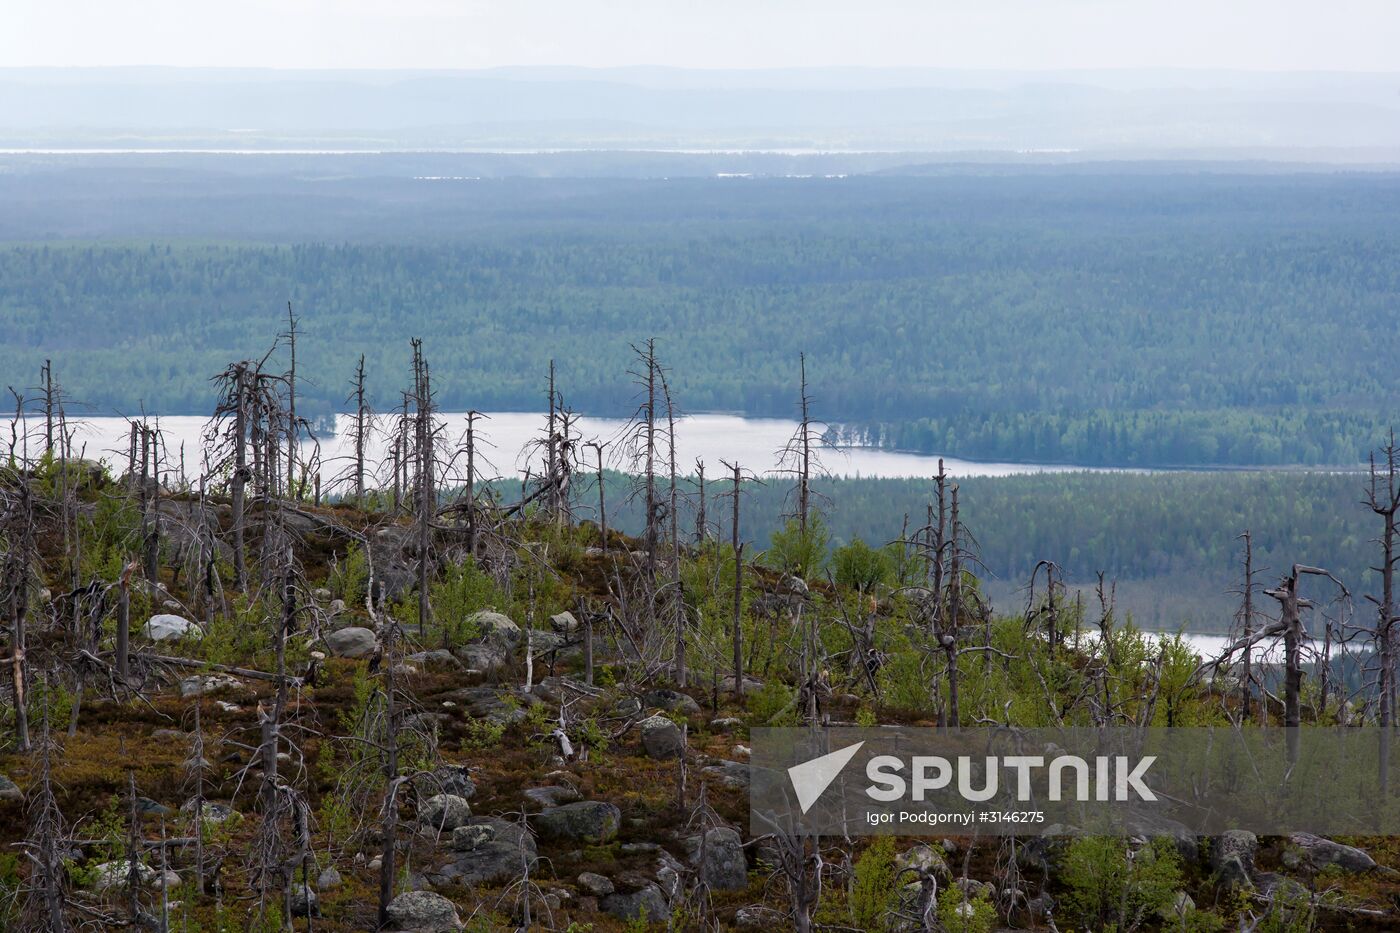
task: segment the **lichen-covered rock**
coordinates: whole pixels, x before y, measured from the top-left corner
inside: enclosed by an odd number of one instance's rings
[[[689,695],[673,690],[661,688],[647,692],[641,698],[642,705],[649,709],[658,709],[670,712],[678,712],[685,716],[698,715],[702,712],[697,701]]]
[[[579,792],[570,786],[545,786],[525,790],[523,796],[528,800],[545,808],[554,807],[578,801],[582,798]]]
[[[118,860],[99,864],[94,867],[91,886],[96,893],[103,893],[120,889],[127,885],[130,873],[130,863],[126,860]],[[137,863],[136,869],[141,885],[150,888],[160,888],[163,879],[166,889],[178,887],[180,883],[179,875],[172,871],[166,871],[163,877],[158,870],[141,863]]]
[[[532,821],[538,833],[545,838],[601,844],[615,837],[621,825],[621,812],[618,807],[608,802],[596,801],[581,801],[545,810],[533,817]]]
[[[337,657],[356,659],[368,657],[378,649],[378,643],[374,632],[367,628],[351,626],[328,633],[324,636],[328,649]]]
[[[1254,833],[1242,830],[1230,830],[1212,839],[1210,846],[1210,864],[1215,873],[1218,883],[1227,888],[1239,887],[1252,888],[1255,869],[1255,859],[1259,846],[1258,840]]]
[[[315,917],[320,916],[319,901],[317,894],[311,887],[305,884],[294,884],[289,893],[289,906],[292,916],[304,917],[308,916]]]
[[[644,920],[654,923],[665,920],[670,913],[666,900],[661,890],[654,884],[649,884],[636,891],[628,893],[615,892],[600,899],[600,908],[605,912],[621,920],[628,921]]]
[[[749,787],[750,783],[750,765],[740,762],[725,760],[721,760],[700,769],[705,776],[728,788],[741,789]]]
[[[472,817],[469,803],[463,798],[453,794],[437,794],[427,799],[419,808],[419,823],[430,829],[439,832],[449,832],[467,823]]]
[[[507,652],[512,651],[522,643],[522,632],[519,626],[503,613],[483,609],[470,615],[466,620],[479,634],[472,640],[497,646]]]
[[[715,827],[706,832],[703,838],[698,835],[687,838],[685,842],[690,863],[701,874],[712,889],[729,891],[745,889],[748,885],[748,867],[741,837],[730,827]]]
[[[566,635],[574,633],[578,629],[579,624],[575,616],[570,611],[563,611],[550,617],[549,621],[551,626],[555,632]]]
[[[536,842],[526,828],[516,823],[488,817],[476,817],[466,826],[453,831],[450,847],[454,855],[444,863],[424,871],[424,879],[435,887],[456,887],[507,882],[521,877],[527,866],[532,866],[537,856]]]
[[[239,679],[228,674],[212,673],[210,674],[199,674],[184,678],[180,682],[179,690],[182,698],[191,698],[205,695],[221,691],[241,689],[245,685]]]
[[[600,874],[589,872],[581,872],[577,879],[578,887],[587,894],[596,897],[605,897],[615,892],[615,886],[611,880]]]
[[[1362,849],[1339,843],[1308,833],[1299,832],[1291,835],[1290,840],[1291,846],[1285,850],[1283,861],[1286,866],[1293,869],[1306,868],[1317,871],[1333,866],[1350,873],[1361,873],[1375,870],[1378,866],[1372,857]]]
[[[476,787],[467,768],[460,765],[449,764],[438,767],[430,773],[419,776],[416,783],[420,794],[431,796],[437,794],[450,794],[469,801],[476,793]]]
[[[143,626],[142,633],[149,640],[159,642],[184,639],[199,640],[203,637],[203,630],[195,623],[178,615],[168,614],[159,614],[151,617]]]
[[[646,754],[653,759],[675,758],[682,754],[684,743],[679,727],[672,721],[662,716],[653,716],[640,722],[639,727],[642,746]]]
[[[940,847],[936,849],[926,844],[919,844],[896,856],[896,870],[910,870],[916,875],[930,875],[941,878],[950,876],[949,870]]]
[[[395,897],[387,906],[387,915],[396,930],[417,933],[454,933],[462,929],[462,924],[453,902],[438,894],[426,891],[410,891]]]
[[[25,799],[22,790],[7,776],[0,774],[0,801],[22,802]]]
[[[496,834],[494,827],[488,824],[462,825],[453,830],[450,846],[453,850],[467,852],[474,851],[495,840]]]

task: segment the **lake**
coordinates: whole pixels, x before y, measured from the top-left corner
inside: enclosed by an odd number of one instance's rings
[[[780,451],[797,430],[797,422],[785,419],[753,418],[724,414],[698,414],[679,418],[676,424],[678,469],[684,474],[694,474],[697,461],[703,461],[710,476],[725,470],[720,461],[739,464],[748,472],[763,474],[781,470]],[[542,436],[546,416],[542,413],[486,412],[477,422],[479,476],[519,476],[529,469],[538,473],[542,456],[530,445]],[[835,476],[898,478],[933,476],[938,470],[938,456],[860,447],[822,447],[816,452],[827,474]],[[74,450],[85,449],[86,457],[124,465],[130,429],[125,418],[93,417],[69,424],[74,433]],[[178,468],[183,446],[186,475],[198,475],[201,436],[209,420],[199,416],[173,416],[157,419],[174,468]],[[604,443],[604,465],[624,471],[634,468],[625,454],[626,423],[623,419],[581,417],[573,431],[580,440]],[[948,475],[962,477],[1087,470],[1079,466],[981,462],[944,458]],[[343,414],[336,419],[336,435],[319,438],[323,483],[345,470],[352,461],[353,446],[345,432],[353,420]],[[442,413],[442,447],[451,452],[463,446],[467,423],[465,413]],[[367,456],[374,465],[383,460],[388,445],[383,431],[376,431]],[[31,438],[43,430],[42,418],[27,420]],[[590,469],[596,465],[596,453],[590,449],[580,451]],[[306,441],[302,447],[309,457],[315,442]],[[1114,472],[1096,467],[1095,472]]]

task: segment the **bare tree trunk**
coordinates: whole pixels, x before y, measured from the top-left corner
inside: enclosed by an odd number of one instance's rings
[[[800,408],[801,412],[800,439],[801,454],[799,468],[799,525],[804,538],[807,531],[810,506],[811,440],[810,399],[808,394],[805,372],[805,353],[800,353]]]
[[[395,623],[391,618],[387,623],[384,634],[384,654],[386,718],[387,722],[384,769],[386,785],[386,796],[381,823],[382,846],[379,885],[378,928],[383,930],[389,923],[387,908],[392,899],[396,874],[396,843],[398,824],[397,791],[398,787],[398,715],[395,688]]]
[[[477,510],[475,486],[476,471],[475,466],[475,447],[474,424],[479,413],[473,410],[467,413],[467,475],[466,482],[467,504],[467,533],[468,551],[475,559],[477,551]]]
[[[246,591],[247,582],[245,544],[245,529],[246,487],[248,476],[247,442],[248,434],[248,399],[250,392],[247,365],[241,363],[235,366],[233,392],[234,400],[234,468],[231,485],[231,517],[233,540],[233,583],[235,587]]]
[[[116,663],[118,680],[125,686],[129,679],[130,593],[130,577],[138,565],[134,561],[125,568],[120,580],[118,592],[116,646]]]
[[[657,540],[658,536],[657,517],[659,506],[656,494],[656,392],[657,370],[654,349],[654,338],[647,341],[646,361],[647,371],[647,392],[645,434],[646,439],[645,460],[645,497],[646,515],[645,542],[647,557],[647,570],[649,579],[655,580]]]
[[[52,376],[52,367],[51,360],[46,359],[43,368],[43,375],[45,399],[46,433],[46,455],[52,456],[54,448],[54,388]]]
[[[946,656],[946,669],[949,693],[947,720],[942,725],[957,728],[960,724],[958,651],[958,641],[962,600],[961,529],[959,513],[959,502],[958,485],[953,485],[952,490],[952,518],[951,522],[952,542],[950,564],[949,596],[947,629],[941,639]]]
[[[599,503],[599,519],[601,542],[601,548],[605,557],[608,550],[608,531],[606,507],[603,456],[603,449],[607,444],[595,442],[590,442],[585,445],[595,448],[597,455],[597,479]]]
[[[413,343],[417,418],[416,433],[416,456],[418,467],[418,587],[419,591],[418,626],[420,639],[424,637],[431,617],[431,608],[429,582],[430,574],[430,554],[432,523],[436,513],[436,501],[434,485],[434,468],[432,402],[431,387],[428,365],[422,354],[421,340],[414,339]]]
[[[296,350],[297,322],[293,314],[292,302],[288,301],[287,309],[288,319],[288,337],[290,352],[290,368],[288,374],[288,407],[286,475],[287,498],[299,499],[303,491],[295,487],[295,475],[298,426],[296,412]]]
[[[365,506],[365,444],[367,424],[367,410],[365,400],[365,382],[364,355],[360,354],[355,380],[356,417],[355,440],[355,485],[356,507],[362,510]]]
[[[743,545],[740,539],[740,495],[742,478],[740,466],[737,462],[733,465],[732,542],[732,550],[735,567],[735,581],[733,595],[732,640],[734,683],[734,696],[742,702],[744,693],[744,667],[742,651],[742,634],[741,615],[742,611]]]
[[[696,520],[696,545],[703,545],[708,537],[706,506],[706,491],[705,468],[703,461],[697,459],[698,487],[698,504]]]
[[[1250,531],[1246,530],[1243,534],[1245,552],[1244,563],[1244,585],[1242,610],[1243,636],[1247,641],[1253,634],[1254,611],[1253,606],[1253,595],[1255,587],[1252,554],[1252,539]],[[1252,648],[1247,645],[1243,651],[1242,666],[1241,702],[1242,722],[1247,722],[1251,719],[1253,691]]]

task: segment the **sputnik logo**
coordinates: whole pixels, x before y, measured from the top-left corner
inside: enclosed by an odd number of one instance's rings
[[[802,813],[806,814],[865,743],[862,741],[791,767],[787,770]]]

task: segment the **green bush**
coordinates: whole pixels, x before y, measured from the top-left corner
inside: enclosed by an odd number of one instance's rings
[[[857,929],[869,931],[885,929],[896,897],[895,845],[891,837],[881,836],[876,838],[856,860],[848,905],[852,924]]]
[[[1076,839],[1067,848],[1060,877],[1068,889],[1066,901],[1071,912],[1089,929],[1127,933],[1171,910],[1175,895],[1182,883],[1180,858],[1171,839],[1159,838],[1133,852],[1127,841],[1116,837],[1087,836]]]
[[[831,560],[833,575],[836,583],[843,587],[869,592],[879,586],[891,583],[895,575],[895,565],[889,553],[882,549],[878,550],[869,546],[860,537],[856,537],[848,544],[834,551]]]
[[[966,900],[958,887],[947,887],[939,894],[937,910],[940,923],[947,933],[990,933],[997,926],[997,915],[986,889],[979,890],[974,897]]]
[[[772,568],[804,579],[822,570],[826,561],[829,536],[824,524],[816,515],[809,517],[805,532],[796,519],[790,520],[783,529],[774,532],[769,549],[763,555],[763,562]]]

